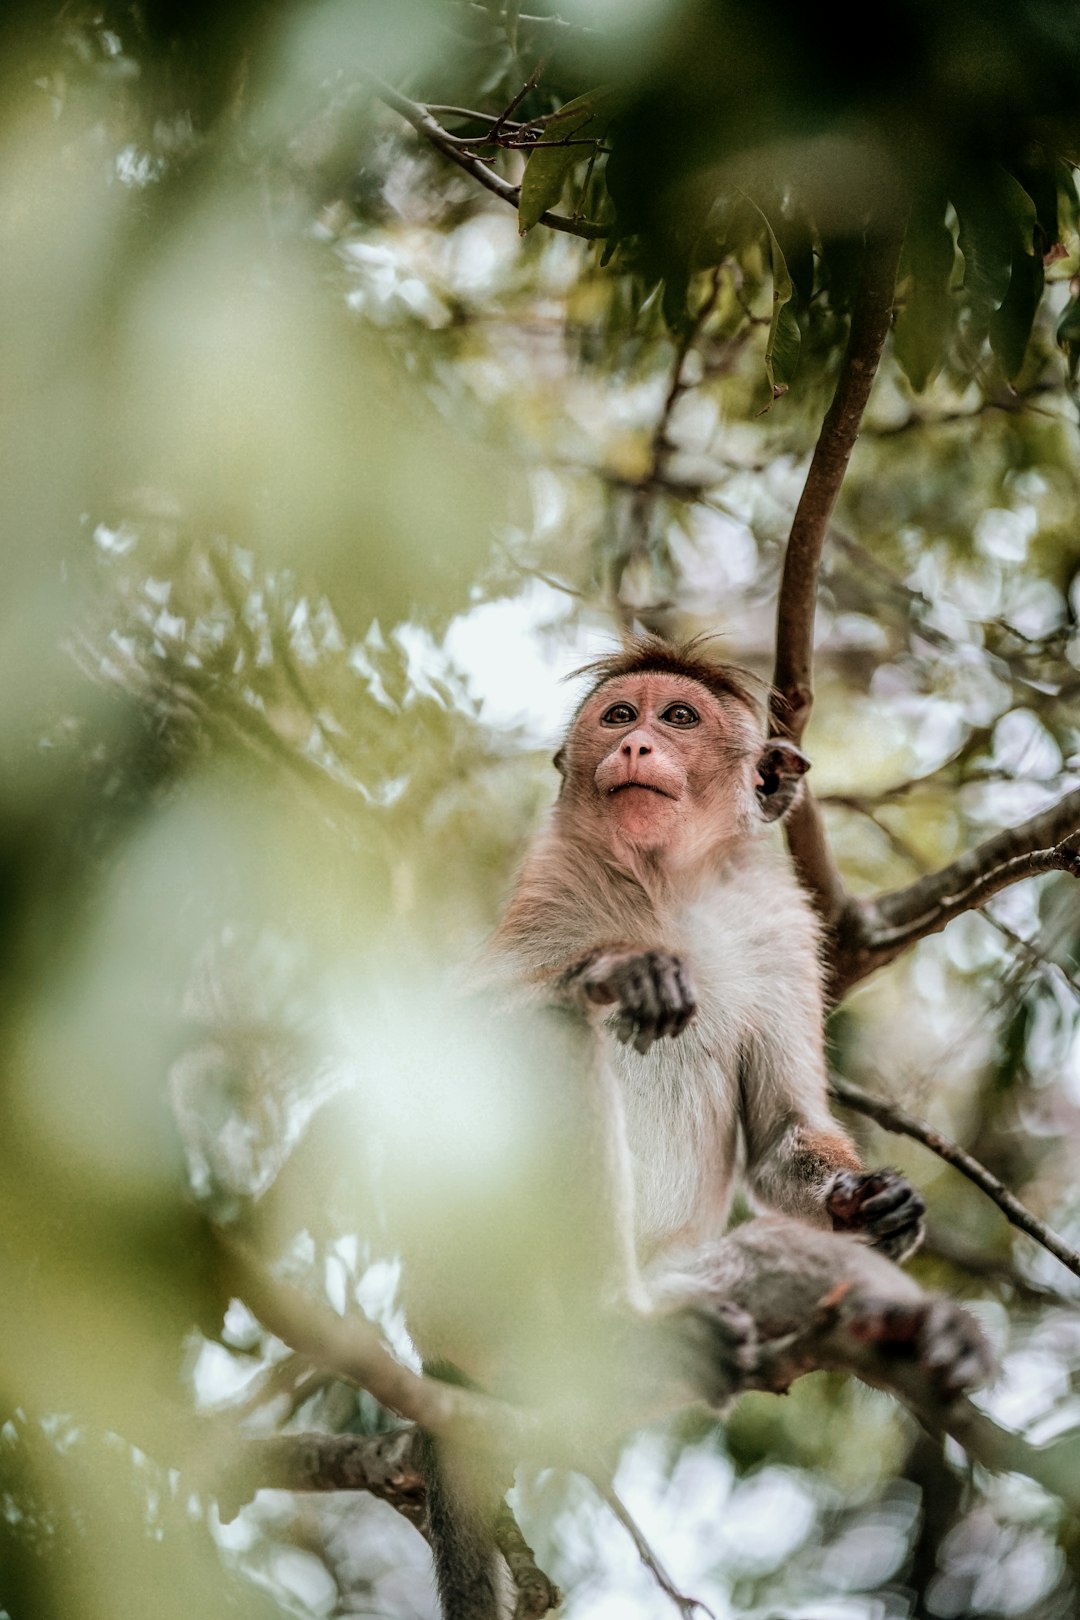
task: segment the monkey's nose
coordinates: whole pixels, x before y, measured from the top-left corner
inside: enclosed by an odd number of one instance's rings
[[[632,737],[624,740],[621,749],[622,754],[629,759],[649,755],[652,751],[652,745],[637,738]]]

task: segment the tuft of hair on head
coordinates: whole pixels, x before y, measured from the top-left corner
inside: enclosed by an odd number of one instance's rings
[[[741,666],[718,660],[711,655],[711,646],[717,638],[714,634],[703,633],[682,642],[673,642],[651,633],[627,634],[621,647],[577,669],[568,678],[592,676],[590,692],[578,707],[578,713],[596,689],[607,682],[624,676],[649,672],[669,673],[686,676],[704,687],[721,701],[734,698],[747,706],[761,725],[764,721],[764,700],[769,689],[768,683]]]

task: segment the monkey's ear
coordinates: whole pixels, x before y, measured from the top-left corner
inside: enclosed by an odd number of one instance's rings
[[[768,821],[777,820],[789,810],[798,794],[801,778],[810,767],[810,761],[793,743],[781,738],[770,736],[755,765],[754,786],[759,808],[764,819]]]
[[[565,779],[567,775],[567,770],[566,753],[565,748],[560,747],[553,757],[552,762],[561,776]]]

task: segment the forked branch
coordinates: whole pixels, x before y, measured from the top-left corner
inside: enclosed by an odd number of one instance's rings
[[[378,98],[399,114],[438,151],[496,196],[516,210],[520,199],[520,187],[513,185],[465,147],[440,124],[428,107],[405,96],[391,86],[371,75],[366,75]],[[589,240],[605,239],[610,233],[607,225],[545,211],[538,222],[551,229]]]
[[[998,832],[939,871],[922,877],[906,887],[870,900],[846,898],[834,922],[829,987],[837,999],[851,987],[921,939],[940,931],[955,917],[980,907],[1003,889],[1029,877],[1059,871],[1080,877],[1080,789],[1076,789],[1052,806],[1016,826]]]

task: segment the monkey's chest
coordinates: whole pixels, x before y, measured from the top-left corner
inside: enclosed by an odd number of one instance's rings
[[[623,1083],[629,1145],[633,1154],[639,1238],[650,1247],[677,1240],[695,1242],[719,1236],[726,1226],[739,1157],[740,1070],[747,1047],[762,1038],[775,988],[775,956],[770,960],[770,919],[756,916],[739,891],[723,891],[671,921],[670,936],[693,990],[697,1006],[694,1018],[681,1035],[659,1039],[644,1056],[613,1042],[615,1067]]]
[[[681,1037],[659,1041],[643,1056],[625,1047],[616,1046],[611,1059],[621,1082],[634,1178],[638,1239],[650,1248],[669,1241],[698,1241],[721,1234],[726,1224],[738,1154],[738,1067],[736,1050],[703,1040],[702,1032],[691,1026]]]

